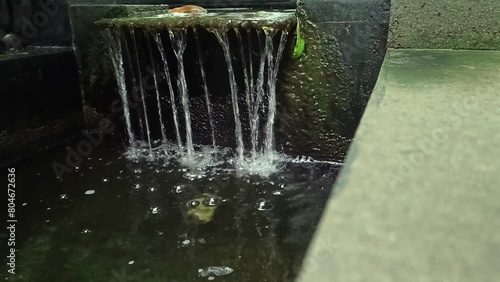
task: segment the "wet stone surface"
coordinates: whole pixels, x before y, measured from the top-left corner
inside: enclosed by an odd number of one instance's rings
[[[103,29],[108,28],[143,29],[154,31],[163,31],[167,29],[180,29],[198,27],[209,29],[217,29],[221,30],[225,29],[238,28],[259,29],[265,27],[281,31],[287,31],[293,29],[297,23],[294,12],[263,12],[229,13],[211,13],[195,15],[178,13],[170,14],[169,13],[151,16],[144,16],[126,17],[111,19],[104,19],[97,22],[98,26]]]

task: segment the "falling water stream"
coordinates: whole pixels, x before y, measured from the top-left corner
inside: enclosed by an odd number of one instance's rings
[[[170,102],[173,115],[173,119],[175,127],[176,140],[179,148],[183,147],[182,146],[179,129],[179,125],[177,113],[177,109],[175,101],[175,95],[170,75],[170,72],[163,44],[161,40],[161,36],[158,32],[154,36],[158,49],[160,53],[163,64],[164,69],[164,73],[168,86],[170,97]]]
[[[129,143],[129,146],[133,147],[135,144],[135,138],[132,129],[130,115],[130,111],[128,103],[128,98],[125,78],[125,74],[122,50],[121,37],[121,32],[116,30],[110,30],[108,29],[103,32],[105,36],[108,40],[108,45],[111,57],[115,72],[115,77],[117,81],[118,89],[122,102],[123,111]]]
[[[276,88],[277,76],[279,67],[279,63],[281,59],[285,45],[287,37],[287,32],[282,32],[275,61],[273,55],[270,51],[267,55],[268,65],[268,89],[269,93],[268,95],[269,99],[268,103],[268,115],[266,125],[266,138],[264,143],[265,147],[265,153],[270,154],[274,151],[274,125],[276,113]],[[271,33],[265,30],[266,36],[266,45],[269,42],[272,44],[272,37],[274,36],[275,32]],[[270,49],[274,49],[271,45]],[[270,40],[267,38],[271,38]]]
[[[147,139],[149,148],[150,156],[152,156],[153,155],[152,150],[151,138],[151,134],[148,117],[147,110],[146,102],[146,98],[142,80],[141,67],[139,57],[139,49],[137,45],[136,35],[134,30],[131,30],[131,37],[133,42],[133,46],[136,58],[137,73],[138,77],[139,84],[139,88],[141,95],[141,99],[144,111],[144,117],[146,126],[147,134]]]
[[[200,70],[203,82],[203,88],[205,97],[205,101],[207,106],[209,120],[211,131],[212,143],[215,149],[216,144],[215,135],[215,128],[213,122],[211,105],[209,93],[207,83],[205,71],[204,63],[203,63],[202,48],[198,33],[198,31],[195,27],[194,32],[195,39],[196,41],[198,58],[199,62]]]
[[[222,46],[224,52],[224,56],[227,64],[230,84],[232,106],[235,122],[235,133],[237,142],[237,146],[236,148],[239,162],[243,162],[244,158],[244,150],[242,128],[241,124],[239,108],[238,103],[238,90],[234,73],[233,66],[229,44],[227,35],[226,31],[215,30],[214,32],[219,42]]]
[[[236,144],[235,165],[241,170],[254,174],[268,174],[273,172],[280,155],[275,152],[274,127],[276,116],[276,87],[278,70],[288,35],[288,32],[278,32],[271,29],[259,29],[255,30],[234,28],[228,31],[222,30],[210,30],[220,44],[228,72],[229,94],[234,122],[234,133]],[[185,53],[188,42],[188,29],[174,29],[167,32],[174,57],[170,56],[163,43],[161,33],[150,34],[144,31],[144,38],[147,44],[145,60],[154,65],[155,60],[151,44],[156,45],[163,65],[163,74],[166,79],[175,132],[175,138],[183,160],[188,164],[200,165],[199,153],[193,141],[192,115],[185,68]],[[139,129],[144,125],[149,156],[154,158],[155,144],[152,135],[146,100],[147,96],[141,78],[141,67],[145,67],[147,63],[141,61],[138,35],[131,29],[130,36],[132,53],[125,38],[127,57],[136,64],[131,68],[133,85],[137,84],[142,102],[142,112],[138,113]],[[206,76],[202,46],[198,29],[193,29],[193,33],[204,98],[208,114],[208,120],[212,146],[216,149],[216,128],[212,111],[211,96]],[[122,53],[118,30],[112,38],[112,31],[107,31],[110,47],[122,101],[127,94],[124,75]],[[161,144],[165,144],[168,137],[161,102],[162,97],[156,72],[153,70],[154,91],[162,141]],[[240,57],[243,82],[240,89],[235,71],[235,57]],[[127,131],[132,144],[135,139],[127,106],[126,119]],[[252,35],[256,35],[258,40],[257,61],[258,68],[254,72],[254,49],[252,43]],[[185,145],[180,135],[179,111],[182,111],[184,119]],[[228,33],[235,32],[237,43],[236,48],[231,48]],[[249,128],[249,147],[245,148],[243,127]],[[177,64],[177,73],[172,73],[168,67],[172,63]],[[245,111],[240,108],[243,100],[246,104]],[[177,107],[176,99],[181,101],[181,108]],[[239,99],[240,92],[244,96],[244,100]],[[248,114],[248,119],[242,116],[243,112]],[[280,36],[276,45],[274,38]],[[175,62],[168,61],[175,57]],[[203,158],[211,158],[207,154]]]
[[[153,78],[158,108],[159,120],[161,128],[162,140],[163,143],[166,143],[167,141],[166,131],[163,119],[163,116],[161,106],[161,100],[158,86],[158,82],[156,74],[156,68],[153,68]],[[150,61],[153,66],[155,65],[154,62],[153,53],[152,49],[151,44],[148,44],[148,48],[150,56]],[[145,36],[147,39],[148,43],[151,43],[149,39],[149,36],[147,32],[144,32]]]
[[[190,113],[189,99],[187,85],[184,68],[184,59],[183,57],[186,46],[186,30],[177,30],[175,31],[169,30],[169,34],[172,46],[177,59],[178,73],[178,82],[177,82],[179,91],[181,94],[181,99],[185,118],[186,136],[186,141],[187,155],[190,159],[194,154],[194,150],[192,137],[191,118]]]

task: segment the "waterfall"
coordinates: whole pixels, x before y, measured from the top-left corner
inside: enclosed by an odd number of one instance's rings
[[[182,30],[174,30],[176,31],[169,30],[169,34],[171,41],[172,47],[176,56],[177,60],[178,70],[178,88],[181,95],[181,99],[184,113],[185,117],[186,135],[186,144],[188,157],[192,157],[194,154],[194,150],[192,138],[192,133],[190,111],[188,92],[186,79],[184,69],[184,64],[183,57],[186,46],[186,30],[180,29]]]
[[[203,83],[203,88],[205,97],[205,101],[207,106],[209,120],[211,131],[212,143],[215,149],[216,144],[215,135],[215,128],[213,123],[211,106],[208,88],[206,78],[203,60],[202,53],[202,49],[200,41],[198,34],[198,31],[195,27],[194,32],[194,34],[197,47],[197,51],[200,69]]]
[[[212,98],[207,79],[208,71],[205,67],[205,62],[213,58],[203,56],[203,47],[198,29],[193,28],[193,33],[188,34],[187,29],[179,29],[165,30],[164,36],[168,37],[172,49],[164,47],[162,33],[150,33],[145,31],[141,37],[132,29],[129,37],[123,41],[124,47],[122,51],[121,31],[105,30],[124,109],[125,119],[130,146],[134,148],[135,138],[132,128],[132,122],[138,122],[137,130],[143,132],[142,140],[146,140],[149,147],[149,156],[154,157],[155,150],[152,129],[157,133],[159,127],[150,127],[154,124],[159,124],[162,144],[168,145],[169,138],[164,117],[165,110],[162,105],[163,95],[169,98],[177,146],[181,153],[180,163],[189,166],[205,166],[215,162],[209,160],[211,156],[201,152],[195,154],[192,123],[191,115],[198,107],[191,109],[187,83],[193,74],[190,62],[184,63],[187,58],[197,60],[198,73],[201,77],[201,92],[190,94],[203,96],[208,113],[210,131],[212,147],[216,148],[215,136],[218,129],[214,124]],[[236,143],[236,151],[233,163],[239,169],[250,173],[267,174],[275,170],[280,158],[275,149],[274,131],[277,101],[276,86],[280,62],[283,55],[288,33],[265,28],[256,30],[233,28],[230,32],[234,32],[236,46],[230,46],[230,36],[229,31],[211,30],[220,46],[228,73],[229,90],[229,95],[235,127],[234,132]],[[138,90],[132,93],[139,95],[142,103],[135,121],[131,120],[127,94],[126,75],[124,67],[124,54],[130,67],[131,85]],[[149,64],[153,65],[153,85],[146,85],[152,89],[144,89],[141,70]],[[148,114],[148,104],[157,107],[159,122],[155,123]],[[179,110],[182,110],[185,124],[185,145],[180,133]],[[154,65],[157,60],[161,61],[164,80],[160,80]],[[245,155],[245,149],[243,129],[248,130],[249,152]],[[175,60],[177,72],[171,73],[169,66],[175,62],[170,60]],[[238,57],[241,67],[235,67],[232,57]],[[186,50],[187,44],[193,44],[192,48]],[[254,39],[259,41],[254,48]],[[161,93],[166,88],[169,93]],[[153,45],[159,51],[154,51]],[[144,53],[141,47],[146,47]]]
[[[244,149],[241,123],[238,102],[237,86],[233,68],[231,55],[229,43],[226,31],[215,30],[214,32],[222,47],[224,52],[224,56],[227,64],[229,76],[230,86],[232,105],[235,122],[235,132],[237,144],[236,151],[237,151],[238,159],[241,163],[244,159],[244,154],[243,156]]]
[[[175,94],[173,90],[173,85],[171,79],[168,63],[166,56],[164,47],[161,39],[161,35],[157,32],[154,36],[163,64],[165,77],[166,77],[167,85],[169,90],[170,98],[170,102],[173,115],[173,119],[175,128],[176,140],[179,148],[183,147],[182,146],[179,129],[179,124],[178,120],[177,109],[175,99]]]
[[[122,100],[123,112],[125,121],[129,144],[131,147],[135,147],[135,138],[132,129],[130,115],[130,111],[128,103],[128,97],[125,78],[125,74],[122,50],[121,39],[121,30],[113,30],[107,29],[103,32],[108,41],[108,47],[110,55],[114,68],[115,77],[117,82],[119,94]]]

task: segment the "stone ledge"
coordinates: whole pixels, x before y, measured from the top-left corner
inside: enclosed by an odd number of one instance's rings
[[[500,100],[497,93],[500,88],[500,52],[489,51],[406,50],[389,50],[376,86],[356,134],[345,164],[309,249],[299,281],[374,282],[466,281],[489,282],[497,281],[500,274],[500,221],[500,189],[498,189],[500,165]]]

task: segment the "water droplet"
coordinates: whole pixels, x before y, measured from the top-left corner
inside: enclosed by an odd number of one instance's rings
[[[269,201],[261,198],[261,199],[258,200],[255,205],[257,209],[257,210],[262,211],[267,211],[272,209],[273,208],[273,204]]]
[[[84,194],[88,195],[91,195],[95,193],[95,190],[88,190],[84,192],[86,193]]]
[[[285,194],[284,193],[283,190],[275,190],[274,192],[273,190],[273,195],[277,196],[281,196]]]
[[[184,190],[184,186],[178,185],[176,186],[174,186],[174,192],[178,194],[182,193]]]
[[[200,205],[200,202],[197,200],[190,200],[187,204],[188,207],[193,208],[194,208]]]
[[[206,197],[203,201],[203,203],[207,206],[211,206],[211,207],[219,205],[221,203],[221,199],[217,197]]]

